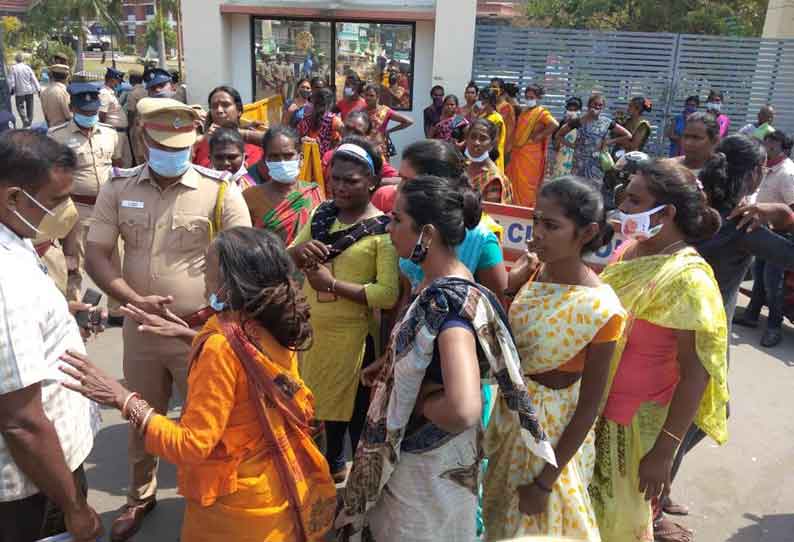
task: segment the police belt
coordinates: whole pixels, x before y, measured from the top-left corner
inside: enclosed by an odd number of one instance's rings
[[[76,195],[73,194],[71,197],[73,202],[89,206],[95,205],[97,198],[96,196]]]

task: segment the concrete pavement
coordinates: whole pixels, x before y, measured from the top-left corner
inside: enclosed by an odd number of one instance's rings
[[[679,521],[696,531],[696,541],[705,542],[794,542],[794,438],[794,418],[791,414],[794,402],[794,328],[786,325],[783,345],[770,351],[757,345],[762,331],[736,328],[732,340],[730,381],[731,395],[730,441],[721,448],[710,441],[704,441],[686,458],[674,487],[673,498],[691,507],[691,515]],[[91,490],[89,500],[102,516],[107,528],[123,503],[127,482],[126,449],[126,428],[116,411],[103,411],[103,426],[87,465],[87,473]],[[175,492],[175,469],[164,462],[160,469],[159,504],[134,542],[172,542],[177,540],[183,509],[182,499]],[[88,349],[92,359],[114,376],[121,378],[121,332],[112,328],[88,345]]]

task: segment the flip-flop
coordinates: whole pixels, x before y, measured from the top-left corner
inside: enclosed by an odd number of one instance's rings
[[[668,519],[664,518],[654,523],[654,542],[694,542],[694,535],[693,531]]]
[[[664,500],[662,510],[666,513],[672,515],[681,516],[685,516],[689,515],[689,510],[687,506],[683,504],[674,502],[669,497]]]

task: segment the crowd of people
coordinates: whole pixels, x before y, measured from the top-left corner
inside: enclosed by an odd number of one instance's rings
[[[179,493],[185,498],[182,542],[358,539],[378,541],[501,540],[531,535],[604,542],[692,541],[694,533],[669,517],[689,512],[672,498],[673,482],[685,455],[707,436],[719,445],[728,440],[728,341],[732,323],[757,327],[762,306],[770,307],[762,345],[772,347],[782,340],[785,271],[794,268],[794,167],[791,138],[774,127],[774,109],[765,106],[754,123],[731,135],[719,91],[711,91],[705,113],[694,95],[669,128],[671,157],[653,158],[642,152],[652,133],[649,99],[635,97],[620,123],[607,116],[605,96],[570,97],[559,121],[542,104],[544,88],[531,83],[517,102],[518,88],[497,78],[483,89],[470,82],[461,101],[437,85],[423,114],[425,138],[405,146],[396,169],[388,163],[398,153],[389,135],[415,121],[382,102],[385,87],[348,74],[340,101],[321,78],[297,80],[279,123],[264,128],[242,121],[242,99],[234,87],[217,86],[204,108],[176,100],[176,86],[166,70],[148,69],[133,89],[119,93],[126,74],[109,68],[103,85],[66,81],[68,66],[51,67],[58,93],[45,108],[50,130],[10,129],[0,139],[0,539],[26,542],[67,531],[79,542],[97,539],[103,526],[87,499],[90,482],[82,471],[99,427],[98,405],[119,410],[129,425],[127,502],[110,527],[113,542],[132,539],[156,504],[159,457],[177,465]],[[532,233],[523,256],[508,270],[497,224],[482,208],[485,202],[533,207]],[[122,326],[124,383],[107,376],[87,354],[83,342],[109,325]],[[752,302],[734,318],[740,286],[755,260]],[[586,260],[617,235],[622,241],[602,271]],[[86,275],[108,297],[107,312],[88,301]],[[184,401],[179,421],[166,417],[173,388]],[[325,183],[306,177],[308,154],[314,154]]]

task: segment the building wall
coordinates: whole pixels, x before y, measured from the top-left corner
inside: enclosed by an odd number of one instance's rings
[[[219,9],[224,0],[202,0],[200,8],[194,2],[182,2],[185,65],[189,102],[205,104],[209,91],[219,84],[230,84],[240,92],[245,103],[252,101],[251,43],[250,16],[241,14],[221,15]],[[436,0],[436,21],[417,21],[414,63],[413,109],[404,113],[414,119],[415,123],[411,128],[394,133],[392,137],[398,152],[408,143],[424,137],[423,124],[423,111],[431,102],[429,91],[434,84],[442,84],[447,91],[461,96],[471,75],[476,9],[476,0]]]
[[[769,0],[763,34],[763,38],[794,38],[794,0]]]

